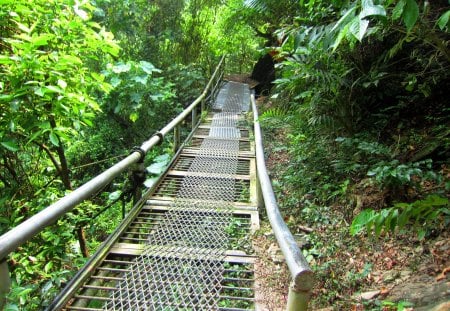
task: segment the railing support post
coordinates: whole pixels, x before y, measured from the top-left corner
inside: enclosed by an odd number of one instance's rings
[[[178,150],[180,146],[181,136],[180,127],[179,123],[178,125],[176,125],[174,129],[173,146],[173,151],[175,154]]]
[[[202,117],[204,110],[205,112],[205,99],[202,99],[201,103],[200,107],[201,106],[200,114]]]
[[[197,112],[195,107],[192,111],[192,130],[194,130],[197,123]]]
[[[310,299],[310,292],[308,291],[300,291],[296,289],[295,288],[294,284],[289,285],[289,290],[287,304],[286,310],[289,311],[307,311],[308,307],[308,303]]]
[[[0,262],[0,310],[4,310],[3,309],[6,304],[6,296],[9,292],[11,287],[11,281],[9,273],[6,259],[5,259]]]
[[[255,175],[257,175],[256,178],[257,179],[256,184],[257,199],[257,203],[258,209],[262,210],[263,209],[265,208],[264,197],[262,191],[260,180],[258,174]]]

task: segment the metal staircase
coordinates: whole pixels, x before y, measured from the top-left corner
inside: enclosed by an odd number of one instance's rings
[[[136,208],[140,212],[130,213],[123,223],[129,223],[105,255],[91,270],[83,282],[77,282],[77,289],[72,289],[69,296],[63,295],[65,303],[60,306],[57,299],[52,307],[65,310],[249,310],[255,309],[253,286],[253,257],[249,234],[259,228],[257,208],[254,147],[250,139],[251,128],[245,118],[250,106],[250,94],[247,84],[228,82],[222,87],[210,113],[195,131],[192,137],[178,155],[164,176],[157,185]]]
[[[306,310],[313,283],[312,272],[285,223],[278,208],[265,165],[262,140],[254,97],[246,84],[231,82],[223,83],[224,58],[222,58],[203,92],[192,104],[125,158],[72,192],[4,234],[0,238],[0,309],[5,295],[9,291],[11,275],[8,271],[7,259],[9,254],[54,223],[80,203],[94,195],[131,167],[142,166],[146,153],[173,131],[173,143],[176,153],[168,168],[158,181],[133,207],[120,224],[62,290],[47,310],[115,310],[119,311],[152,310],[259,310],[260,304],[255,300],[254,271],[255,256],[252,247],[250,234],[259,228],[258,206],[265,205],[267,216],[293,278],[289,288],[287,310]],[[181,125],[191,123],[192,131],[180,148]],[[206,115],[207,105],[211,111]]]

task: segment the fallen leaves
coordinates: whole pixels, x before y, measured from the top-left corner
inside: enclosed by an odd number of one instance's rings
[[[436,276],[436,281],[440,281],[446,279],[446,275],[449,271],[450,273],[450,267],[445,267],[447,268],[444,268],[440,274],[438,274],[437,278]]]

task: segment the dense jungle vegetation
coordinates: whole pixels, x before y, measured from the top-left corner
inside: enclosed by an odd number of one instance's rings
[[[273,166],[282,165],[273,175],[281,206],[293,231],[301,223],[313,226],[320,224],[335,228],[338,213],[345,225],[336,230],[355,239],[401,235],[423,241],[437,236],[446,230],[449,223],[450,155],[449,48],[450,6],[447,0],[426,1],[418,0],[153,0],[0,0],[0,234],[5,232],[82,184],[129,153],[133,146],[139,145],[198,96],[222,54],[227,54],[227,73],[250,73],[256,60],[270,51],[275,57],[276,79],[269,95],[261,100],[263,111],[260,119],[271,142]],[[13,285],[7,299],[6,310],[39,310],[45,307],[121,219],[122,199],[126,198],[127,176],[123,177],[11,254],[8,259]],[[338,261],[321,261],[318,242],[314,237],[305,253],[318,275],[315,306],[335,305],[342,296],[353,293],[364,280],[360,271],[350,275],[336,274]],[[157,173],[171,154],[171,144],[165,143],[147,156],[146,164],[157,163],[150,171]],[[339,245],[333,244],[330,254],[339,251]],[[338,289],[339,283],[350,286],[344,290]],[[113,206],[101,214],[103,206]]]

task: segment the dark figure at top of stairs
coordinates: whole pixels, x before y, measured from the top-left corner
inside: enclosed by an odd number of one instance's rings
[[[259,82],[254,88],[255,90],[256,96],[267,95],[270,91],[273,85],[273,81],[275,80],[275,63],[274,59],[272,55],[274,53],[268,53],[263,56],[259,58],[258,62],[255,65],[250,78]]]

